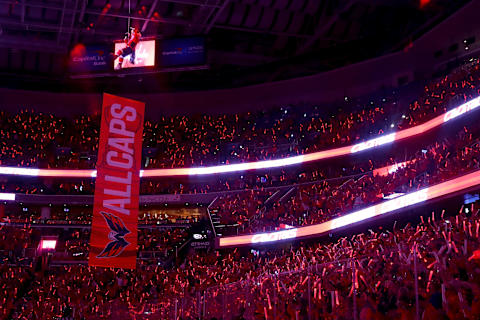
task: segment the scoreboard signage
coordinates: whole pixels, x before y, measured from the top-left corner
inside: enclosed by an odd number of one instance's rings
[[[160,66],[163,68],[187,66],[204,65],[206,61],[205,40],[201,37],[194,37],[190,38],[165,39],[161,44],[160,61]]]
[[[146,67],[150,67],[155,66],[155,40],[143,40],[138,43],[135,48],[135,58],[132,64],[130,60],[130,55],[125,58],[122,65],[122,69],[127,68]],[[123,42],[116,42],[115,45],[114,52],[118,52],[121,49],[125,48],[127,45]],[[114,62],[115,66],[118,62],[118,58]]]
[[[81,73],[100,72],[109,70],[111,60],[110,55],[111,47],[104,45],[97,45],[85,46],[81,44],[77,44],[70,52],[69,65],[69,70],[73,73]]]

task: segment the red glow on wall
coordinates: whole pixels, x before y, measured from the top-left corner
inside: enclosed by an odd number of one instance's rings
[[[423,8],[431,2],[431,0],[420,0],[420,8]]]
[[[111,4],[107,4],[102,10],[101,15],[105,15],[110,10],[111,6]]]
[[[84,56],[86,53],[86,47],[82,44],[76,44],[72,49],[70,53],[71,57],[77,57]]]

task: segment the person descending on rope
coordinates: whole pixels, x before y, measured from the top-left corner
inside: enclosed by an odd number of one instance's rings
[[[120,70],[122,67],[124,58],[130,55],[130,63],[133,64],[135,63],[135,47],[139,42],[141,37],[141,33],[139,31],[137,27],[131,27],[130,32],[126,34],[124,40],[126,47],[117,51],[117,53],[113,56],[115,61],[118,57],[119,63],[115,66],[115,70]]]

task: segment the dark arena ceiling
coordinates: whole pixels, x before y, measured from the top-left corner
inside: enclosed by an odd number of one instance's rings
[[[0,0],[0,71],[2,75],[0,86],[45,90],[59,90],[74,91],[127,90],[140,92],[205,89],[240,86],[308,75],[335,68],[402,49],[465,4],[467,0],[417,0],[413,1],[355,0],[342,1],[328,0],[66,0]],[[203,70],[161,73],[121,77],[86,79],[71,79],[66,66],[70,51],[76,43],[91,44],[111,42],[122,38],[126,31],[129,16],[132,24],[138,26],[146,37],[161,39],[196,35],[205,36],[208,55],[208,68]]]

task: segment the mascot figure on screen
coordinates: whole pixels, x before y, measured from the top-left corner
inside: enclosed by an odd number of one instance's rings
[[[135,48],[139,42],[141,37],[141,33],[137,27],[131,27],[129,32],[125,35],[124,41],[127,46],[122,49],[118,50],[114,56],[114,60],[118,59],[119,60],[116,66],[115,65],[115,70],[120,70],[123,64],[124,58],[130,55],[130,63],[133,64],[135,63]]]

